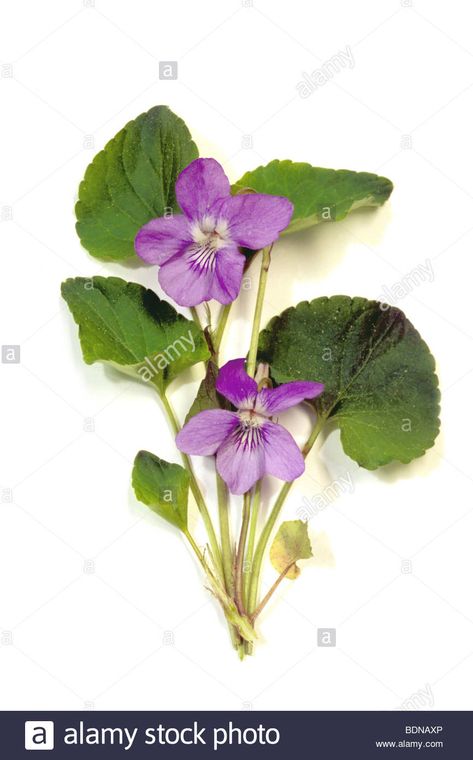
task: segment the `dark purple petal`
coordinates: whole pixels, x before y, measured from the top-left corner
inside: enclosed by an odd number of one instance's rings
[[[265,452],[260,428],[247,426],[239,425],[217,450],[216,467],[232,494],[242,494],[249,490],[264,475]]]
[[[148,263],[155,264],[162,264],[185,246],[187,242],[191,241],[191,236],[188,219],[183,215],[177,215],[170,217],[164,217],[153,219],[141,228],[135,238],[135,249],[138,256]]]
[[[206,216],[211,215],[212,207],[216,201],[230,195],[230,184],[220,164],[212,158],[200,158],[195,160],[180,173],[175,185],[176,198],[180,207],[187,216],[195,220],[200,220]]]
[[[212,282],[212,297],[223,304],[229,303],[236,299],[240,289],[245,261],[245,257],[240,252],[237,246],[227,246],[217,252],[215,264],[215,275]]]
[[[163,290],[179,305],[191,307],[212,299],[213,282],[215,275],[215,253],[208,255],[193,244],[172,258],[166,261],[161,267],[158,274],[158,280]]]
[[[294,381],[292,382],[283,384],[274,389],[270,388],[263,388],[258,394],[257,403],[257,408],[261,407],[264,412],[270,416],[287,409],[298,404],[305,399],[310,399],[314,398],[322,393],[325,386],[321,383],[307,381]]]
[[[287,198],[276,196],[260,194],[243,194],[230,197],[222,203],[219,212],[220,218],[227,220],[231,239],[239,245],[256,250],[264,247],[275,241],[282,230],[286,228],[290,221],[293,211],[293,205]]]
[[[231,433],[239,423],[238,417],[234,412],[216,409],[201,412],[192,417],[176,436],[176,445],[183,452],[193,455],[210,455],[215,454],[218,448]]]
[[[236,408],[251,408],[257,392],[257,383],[245,372],[245,361],[244,357],[228,361],[220,370],[217,378],[216,385],[217,391],[230,401]]]
[[[265,472],[282,480],[290,482],[298,477],[304,472],[305,466],[304,459],[295,441],[289,432],[282,426],[269,421],[266,421],[261,428],[262,434],[264,438],[265,460]]]

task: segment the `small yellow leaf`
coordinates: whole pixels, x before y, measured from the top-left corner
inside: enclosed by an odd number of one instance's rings
[[[290,568],[286,575],[287,579],[296,579],[300,573],[300,569],[296,563],[298,560],[312,558],[312,549],[308,534],[307,523],[301,520],[285,521],[280,527],[275,537],[270,550],[270,559],[273,566],[279,573],[285,572],[289,566]]]

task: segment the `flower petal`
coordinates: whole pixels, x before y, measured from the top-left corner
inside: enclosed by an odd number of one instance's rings
[[[212,299],[213,280],[215,276],[215,253],[209,257],[202,256],[199,248],[192,244],[164,263],[159,270],[158,279],[162,288],[178,305],[191,307]]]
[[[220,370],[216,382],[216,389],[236,407],[240,409],[251,408],[257,392],[257,383],[245,372],[245,361],[244,357],[228,361]]]
[[[189,218],[199,220],[211,214],[213,204],[219,199],[226,197],[230,194],[230,184],[221,165],[213,158],[200,158],[195,160],[180,173],[175,185],[176,198],[180,207]]]
[[[298,404],[305,399],[314,398],[322,393],[325,386],[321,383],[307,381],[295,381],[283,384],[276,388],[263,388],[258,394],[256,406],[270,416],[287,409]]]
[[[235,413],[224,410],[214,409],[201,412],[192,417],[176,436],[176,445],[183,452],[194,455],[210,455],[215,454],[217,450],[239,423],[238,417]]]
[[[304,459],[299,448],[291,435],[285,428],[278,424],[268,421],[261,428],[264,440],[265,460],[265,472],[276,477],[289,482],[297,478],[304,472],[305,466]]]
[[[212,282],[212,297],[223,304],[228,304],[237,298],[241,285],[245,261],[245,257],[240,252],[237,246],[227,246],[217,252],[215,264],[215,275]]]
[[[239,425],[217,450],[216,467],[232,494],[242,494],[249,490],[264,475],[265,454],[263,440],[261,434],[261,428],[253,427],[244,427]]]
[[[289,224],[293,211],[293,205],[287,198],[262,194],[242,194],[230,197],[221,204],[219,212],[219,218],[227,220],[230,238],[239,245],[256,250],[260,249],[274,242],[278,237],[280,232]]]
[[[135,249],[138,256],[148,263],[155,264],[162,264],[184,247],[186,243],[192,240],[187,218],[183,215],[176,215],[171,217],[162,217],[151,220],[140,229],[135,238]]]

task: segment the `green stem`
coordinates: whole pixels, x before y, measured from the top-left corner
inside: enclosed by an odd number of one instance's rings
[[[200,549],[190,533],[187,529],[184,530],[184,534],[189,542],[196,556],[203,568],[207,571],[207,566],[206,568],[204,557]]]
[[[200,318],[196,307],[190,307],[190,311],[193,319],[197,326],[202,330],[202,326]]]
[[[210,583],[210,591],[214,594],[222,606],[230,631],[233,644],[241,660],[245,653],[245,644],[253,641],[255,637],[254,631],[251,624],[246,616],[240,616],[237,609],[234,601],[225,591],[211,569],[206,562],[204,555],[193,538],[189,531],[186,528],[183,532],[190,544]]]
[[[202,518],[206,529],[210,544],[210,549],[216,569],[220,576],[223,577],[223,567],[220,549],[210,515],[207,508],[205,501],[194,474],[190,459],[185,453],[181,452],[182,461],[189,475],[190,481],[190,487]],[[180,429],[180,425],[173,408],[166,395],[165,392],[161,392],[160,397],[175,435],[179,433]]]
[[[250,615],[254,613],[256,608],[260,576],[264,554],[270,537],[286,498],[292,486],[294,481],[284,483],[262,531],[255,552],[247,608]],[[326,419],[319,417],[307,441],[302,450],[305,459],[314,444],[323,426]]]
[[[219,350],[230,312],[233,303],[231,303],[224,306],[221,311],[220,314],[216,330],[213,336],[213,344],[215,352],[218,355]]]
[[[248,532],[250,513],[250,506],[251,492],[245,492],[243,500],[242,523],[235,563],[235,600],[238,610],[242,616],[245,612],[245,608],[243,598],[243,566],[247,536]]]
[[[263,249],[262,254],[261,268],[255,307],[250,345],[247,363],[247,373],[252,377],[254,376],[256,367],[256,361],[260,328],[264,299],[265,292],[271,258],[271,252],[272,246]]]
[[[233,551],[230,533],[228,498],[228,491],[225,483],[218,473],[216,476],[218,506],[221,540],[223,567],[226,590],[229,595],[233,596],[234,590],[233,567]]]
[[[234,584],[233,569],[234,555],[230,532],[228,497],[228,490],[225,483],[218,473],[216,472],[217,494],[221,542],[224,579],[226,592],[232,599],[234,595]],[[232,644],[232,645],[242,659],[241,654],[244,650],[243,641],[237,628],[227,620]]]
[[[293,567],[294,563],[290,563],[280,574],[258,606],[252,614],[250,619],[253,624],[256,619],[262,611],[271,598],[274,593],[282,581],[286,576],[292,567]]]
[[[251,504],[251,512],[248,538],[248,542],[245,563],[245,569],[243,595],[245,605],[247,604],[248,600],[254,552],[261,496],[261,480],[256,483],[256,485]]]

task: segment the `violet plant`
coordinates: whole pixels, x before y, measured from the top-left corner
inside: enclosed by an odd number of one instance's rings
[[[190,310],[189,319],[153,291],[116,277],[73,278],[63,282],[62,293],[77,323],[85,363],[104,362],[154,387],[173,431],[182,464],[171,463],[148,451],[139,451],[133,464],[132,483],[137,499],[185,535],[205,575],[207,585],[220,605],[229,627],[232,643],[241,658],[253,651],[259,616],[284,578],[293,581],[300,573],[299,561],[313,556],[308,527],[310,513],[281,524],[269,546],[286,498],[295,480],[303,473],[313,446],[323,428],[339,426],[343,451],[363,468],[374,469],[395,461],[408,463],[433,445],[439,429],[439,392],[433,357],[417,331],[399,309],[377,301],[347,296],[320,297],[285,310],[261,330],[261,319],[273,248],[280,236],[324,222],[336,222],[357,208],[382,205],[391,195],[392,182],[375,174],[317,168],[307,164],[277,160],[247,173],[232,187],[221,165],[212,158],[201,158],[185,124],[165,106],[156,107],[127,124],[90,163],[80,187],[76,210],[78,235],[91,256],[116,263],[136,256],[156,268],[160,287],[173,302]],[[221,367],[219,356],[232,303],[238,298],[245,270],[259,258],[260,274],[247,357],[235,357]],[[201,363],[203,378],[183,425],[178,419],[167,394],[168,385],[186,369]],[[302,403],[312,416],[312,431],[301,449],[277,415]],[[193,470],[192,456],[213,458],[215,464],[217,504],[209,504]],[[188,505],[190,492],[203,521],[208,541],[200,546],[189,526]],[[282,481],[279,493],[264,518],[261,486],[267,475]],[[277,574],[271,587],[262,594],[260,578],[267,550]],[[238,536],[232,537],[229,493],[240,496]]]

